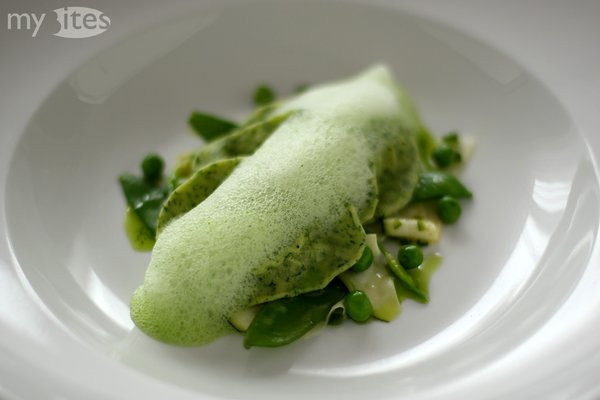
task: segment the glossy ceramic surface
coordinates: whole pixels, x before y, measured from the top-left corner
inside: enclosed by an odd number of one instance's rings
[[[244,2],[206,3],[175,12],[153,5],[156,15],[95,50],[84,63],[64,63],[68,75],[61,78],[20,130],[6,130],[2,150],[2,225],[6,242],[0,250],[0,321],[4,332],[0,342],[0,386],[8,398],[48,398],[47,394],[69,399],[258,398],[441,398],[593,398],[599,391],[594,375],[600,368],[600,345],[595,328],[600,318],[598,245],[599,199],[596,161],[600,147],[588,128],[599,121],[579,109],[571,92],[568,105],[545,80],[551,75],[526,67],[530,61],[500,50],[474,33],[439,21],[412,3],[366,5],[359,2]],[[462,178],[476,192],[459,225],[446,229],[440,249],[446,261],[432,280],[430,305],[405,302],[402,316],[392,323],[345,324],[283,349],[244,349],[238,336],[227,337],[201,349],[174,348],[152,341],[135,329],[128,315],[128,298],[142,280],[149,256],[131,251],[122,228],[124,204],[115,178],[124,171],[136,171],[138,161],[149,151],[158,151],[171,161],[181,151],[200,144],[186,128],[187,113],[196,108],[236,117],[250,110],[249,93],[258,82],[269,82],[284,96],[297,85],[341,78],[380,60],[388,64],[414,98],[427,125],[438,135],[454,129],[477,140],[476,150]],[[600,82],[598,72],[590,81]]]

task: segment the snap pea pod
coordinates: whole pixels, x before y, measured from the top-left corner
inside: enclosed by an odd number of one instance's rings
[[[197,150],[180,155],[175,165],[174,170],[170,177],[170,184],[173,189],[177,187],[193,175],[198,170],[212,163],[234,157],[251,155],[262,143],[289,115],[268,117],[277,108],[277,104],[271,103],[267,105],[256,108],[246,121],[238,127],[235,127],[235,123],[223,120],[221,129],[217,126],[215,135],[210,134],[203,138],[208,142]],[[189,117],[189,123],[200,136],[202,131],[211,130],[211,121],[206,127],[203,121],[207,118],[206,114],[195,112]],[[219,119],[218,117],[209,116],[210,118]],[[227,124],[235,128],[230,129]]]
[[[266,105],[257,107],[249,116],[246,120],[239,128],[242,129],[258,122],[266,121],[269,117],[277,108],[281,106],[281,104],[277,102],[273,102]]]
[[[417,185],[413,193],[412,201],[423,201],[437,199],[447,195],[457,198],[471,198],[472,194],[462,183],[459,179],[452,175],[441,171],[428,171],[420,173]]]
[[[409,273],[402,267],[398,261],[390,252],[386,250],[380,241],[378,245],[386,260],[388,266],[392,272],[398,279],[401,286],[412,294],[413,294],[416,300],[423,303],[428,303],[429,301],[428,295],[421,289]]]
[[[142,223],[149,231],[153,238],[156,234],[158,217],[163,205],[169,194],[169,187],[165,184],[152,184],[143,178],[130,174],[124,174],[119,177],[119,181],[128,205],[138,217]]]
[[[292,113],[289,112],[284,114],[276,115],[267,119],[247,124],[240,128],[202,147],[190,155],[190,168],[195,171],[211,163],[219,160],[241,156],[250,156]]]
[[[244,345],[247,349],[253,346],[268,347],[275,347],[285,345],[297,340],[319,324],[324,323],[332,307],[342,299],[346,292],[341,285],[336,282],[323,289],[293,297],[276,300],[265,304],[258,312],[245,333]]]
[[[442,258],[439,254],[435,253],[426,256],[422,264],[418,267],[407,271],[420,290],[426,294],[429,294],[429,283],[433,273],[438,269],[442,262]],[[409,291],[396,280],[396,290],[399,301],[401,301],[406,298],[410,298],[419,301],[412,292]]]
[[[231,132],[239,126],[235,123],[206,113],[195,111],[190,116],[188,120],[189,124],[198,135],[202,137],[205,141],[210,142]]]

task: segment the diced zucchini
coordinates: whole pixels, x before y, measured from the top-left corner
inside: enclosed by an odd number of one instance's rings
[[[439,241],[441,234],[442,224],[435,209],[435,203],[429,202],[417,202],[409,205],[402,209],[393,217],[384,219],[384,231],[386,235],[403,239],[433,243]]]
[[[439,241],[441,233],[441,224],[437,221],[431,219],[394,217],[384,219],[384,231],[389,236],[405,239],[419,241],[423,241],[429,243],[435,243]]]
[[[230,316],[229,321],[238,331],[245,332],[256,315],[261,306],[257,305],[237,312]]]

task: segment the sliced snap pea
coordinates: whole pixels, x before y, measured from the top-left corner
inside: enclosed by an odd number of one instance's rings
[[[442,261],[442,257],[437,252],[426,256],[422,264],[417,268],[409,270],[408,272],[413,280],[423,293],[428,295],[429,291],[429,286],[430,280],[433,274],[439,267]],[[409,298],[420,301],[413,293],[405,289],[397,279],[395,282],[395,287],[398,298],[401,302],[404,299]]]
[[[413,201],[421,201],[438,199],[444,196],[449,195],[458,198],[471,198],[472,194],[462,183],[459,179],[452,175],[441,171],[429,171],[420,173],[418,182],[413,194]]]
[[[206,142],[210,142],[231,132],[239,126],[235,123],[216,116],[201,112],[195,111],[190,116],[188,122],[195,132],[203,138]]]
[[[294,112],[286,112],[288,113],[276,115],[267,119],[249,123],[229,134],[203,146],[189,155],[191,173],[202,167],[219,160],[234,157],[251,155],[273,132]]]
[[[407,290],[414,295],[415,299],[423,303],[427,303],[429,300],[427,293],[420,289],[417,283],[413,279],[409,273],[402,267],[396,258],[383,247],[383,243],[379,242],[379,246],[386,260],[388,266],[392,272],[398,279],[401,286]]]
[[[298,339],[318,325],[324,323],[332,307],[342,299],[346,293],[341,285],[334,283],[324,289],[289,298],[280,299],[265,304],[258,312],[245,334],[244,345],[247,349],[253,346],[268,347],[275,347],[288,344]]]
[[[128,174],[124,174],[119,177],[119,181],[127,203],[133,212],[137,215],[144,226],[149,230],[153,237],[156,235],[158,216],[164,202],[168,196],[169,192],[168,186],[164,184],[158,185],[149,184],[145,178]]]

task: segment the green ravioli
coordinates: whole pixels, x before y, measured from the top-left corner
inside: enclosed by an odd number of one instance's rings
[[[157,229],[158,234],[173,219],[189,211],[206,199],[231,173],[242,159],[238,157],[217,161],[202,168],[197,171],[188,179],[176,188],[169,196],[165,202],[158,216]]]
[[[420,166],[415,140],[421,125],[410,102],[385,67],[377,66],[349,80],[316,87],[279,105],[266,118],[282,116],[282,121],[253,154],[242,160],[228,177],[198,205],[167,223],[159,234],[143,284],[134,293],[131,303],[132,319],[141,330],[158,340],[179,345],[203,345],[234,331],[228,321],[229,315],[252,305],[323,288],[336,276],[352,266],[361,255],[365,244],[365,233],[361,225],[376,216],[389,215],[404,206],[410,199],[418,178]]]

